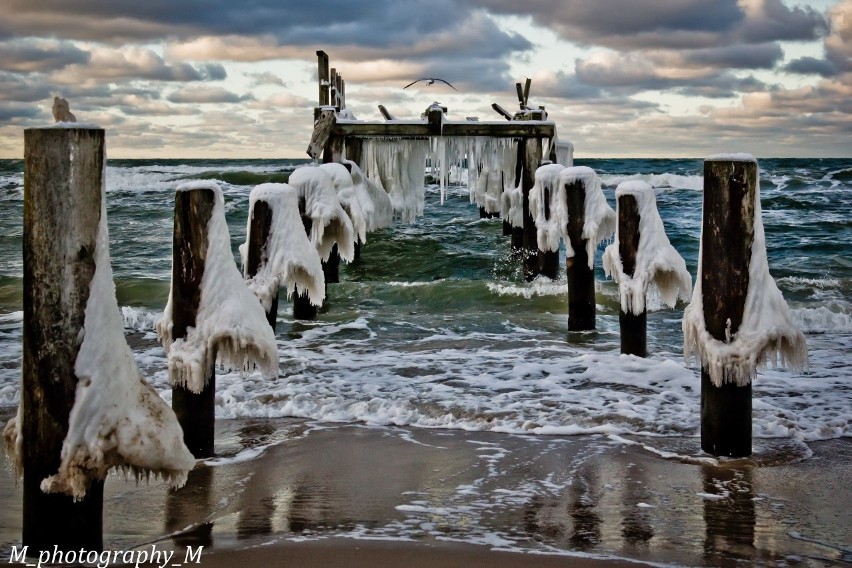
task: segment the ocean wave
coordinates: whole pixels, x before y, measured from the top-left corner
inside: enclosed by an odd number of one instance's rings
[[[852,306],[837,301],[832,303],[814,308],[800,308],[791,310],[794,322],[804,333],[852,333]]]
[[[549,279],[541,277],[528,284],[495,283],[491,282],[487,283],[488,290],[500,296],[516,296],[528,299],[537,296],[567,296],[568,290],[568,285],[564,282],[553,281]]]
[[[615,188],[621,183],[625,181],[643,181],[647,183],[652,187],[656,189],[678,189],[703,190],[703,176],[686,175],[682,175],[671,173],[664,173],[662,174],[643,174],[621,175],[613,175],[605,174],[600,176],[601,181],[603,186]]]

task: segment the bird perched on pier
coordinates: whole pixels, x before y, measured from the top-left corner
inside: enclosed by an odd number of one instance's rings
[[[437,81],[443,82],[455,90],[458,90],[447,81],[443,79],[439,78],[424,77],[416,80],[403,87],[405,89],[421,81],[426,81],[426,86],[433,85]]]

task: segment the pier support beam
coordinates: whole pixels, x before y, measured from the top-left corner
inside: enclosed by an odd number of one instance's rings
[[[633,195],[620,195],[617,202],[618,214],[617,225],[620,257],[624,274],[633,278],[640,238],[640,218],[637,201]],[[643,310],[641,314],[626,313],[621,309],[619,314],[621,353],[643,357],[647,357],[647,311]]]
[[[94,254],[101,209],[105,158],[105,131],[93,128],[42,128],[24,130],[23,306],[23,336],[21,420],[18,426],[22,435],[23,493],[22,545],[29,548],[31,555],[48,550],[102,550],[102,523],[103,481],[92,481],[83,500],[76,502],[68,495],[41,492],[42,479],[57,473],[61,460],[62,445],[67,433],[70,413],[74,403],[78,379],[74,371],[91,283],[95,270]]]
[[[525,139],[521,145],[523,149],[522,175],[523,207],[523,215],[524,223],[522,237],[522,245],[524,253],[523,268],[524,276],[526,281],[532,281],[540,274],[553,278],[557,277],[558,267],[558,252],[543,252],[538,250],[536,227],[534,218],[531,214],[529,204],[529,194],[535,183],[535,173],[542,160],[542,139],[532,137]]]
[[[704,161],[704,199],[703,203],[701,277],[703,312],[706,329],[717,340],[726,341],[726,331],[732,336],[736,334],[742,321],[749,281],[749,270],[754,232],[754,204],[757,175],[757,163],[753,161],[739,161],[721,159]],[[752,415],[752,385],[739,386],[726,382],[720,387],[714,386],[708,373],[702,367],[701,378],[701,446],[704,451],[717,456],[742,457],[751,455]]]
[[[293,295],[293,315],[294,319],[309,320],[315,320],[318,312],[317,307],[310,302],[307,290],[304,290]],[[310,235],[312,226],[312,219],[303,214],[301,218],[304,227],[307,234]],[[305,207],[304,200],[300,200],[300,210],[304,212]],[[323,263],[323,270],[325,273],[325,267]]]
[[[567,230],[574,256],[566,259],[569,310],[568,327],[569,331],[595,330],[595,318],[596,312],[594,270],[588,266],[589,261],[586,249],[586,240],[582,237],[585,220],[585,203],[586,189],[582,180],[577,180],[566,185],[565,188],[569,221],[567,226]]]
[[[268,259],[264,257],[263,253],[266,248],[272,223],[272,210],[265,201],[257,200],[251,212],[250,238],[249,238],[245,271],[245,277],[250,278],[255,276],[260,268]],[[274,332],[277,324],[277,312],[279,295],[277,290],[273,295],[270,307],[266,314],[267,319]]]
[[[194,327],[201,299],[201,284],[205,269],[208,245],[207,229],[215,203],[215,193],[208,189],[193,189],[176,192],[175,201],[173,243],[172,299],[173,336],[175,340],[186,337],[188,327]],[[172,407],[183,430],[185,445],[196,458],[214,456],[215,388],[215,370],[211,369],[202,393],[194,393],[182,385],[172,386]]]

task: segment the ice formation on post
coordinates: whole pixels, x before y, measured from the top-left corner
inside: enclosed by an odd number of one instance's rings
[[[594,258],[594,252],[600,242],[611,237],[615,230],[615,212],[608,204],[601,188],[600,179],[592,169],[584,166],[565,167],[560,174],[560,184],[564,189],[565,185],[579,181],[583,183],[585,190],[584,213],[584,224],[582,238],[586,240],[586,244],[589,268],[593,268]]]
[[[558,164],[548,164],[537,169],[535,175],[535,183],[530,192],[530,211],[536,220],[538,247],[542,250],[557,251],[560,237],[565,244],[567,258],[575,255],[566,229],[569,217],[567,202],[566,185],[580,181],[585,188],[583,237],[586,241],[589,268],[593,267],[595,250],[599,243],[613,235],[615,228],[615,212],[608,204],[602,191],[600,181],[593,169],[584,166],[564,167]],[[520,208],[522,196],[520,186],[508,194],[504,194],[504,208],[507,200],[512,204],[509,212],[513,226],[520,227],[524,225]],[[549,219],[545,214],[545,196],[548,192],[547,205],[549,209]]]
[[[264,309],[246,285],[234,261],[230,245],[230,237],[224,214],[224,199],[219,185],[208,180],[181,184],[176,191],[203,189],[215,192],[215,203],[207,228],[208,250],[200,289],[200,302],[196,316],[196,325],[187,329],[186,338],[173,338],[172,297],[171,290],[163,316],[156,324],[157,333],[168,356],[169,377],[171,385],[181,385],[198,394],[202,391],[215,366],[242,371],[260,370],[265,376],[277,373],[278,359],[274,334],[266,319]]]
[[[340,203],[352,222],[355,233],[355,242],[365,243],[368,230],[374,210],[370,196],[363,184],[354,185],[352,174],[343,163],[326,163],[319,166],[320,169],[328,173],[331,177]],[[351,168],[352,162],[349,162]]]
[[[515,169],[517,157],[517,151],[514,139],[494,138],[474,138],[474,143],[467,154],[469,170],[468,182],[471,193],[471,202],[475,203],[489,214],[501,212],[503,208],[502,197],[505,191],[512,191],[515,186]],[[481,171],[477,171],[477,165],[481,165]]]
[[[558,251],[560,239],[564,240],[566,248],[566,255],[571,258],[574,254],[567,232],[568,216],[565,191],[560,185],[560,174],[565,168],[559,164],[547,164],[536,169],[534,177],[535,183],[529,194],[529,202],[530,214],[534,218],[537,230],[537,240],[538,248],[543,251]]]
[[[354,250],[355,236],[352,222],[339,201],[333,180],[327,171],[315,166],[302,166],[293,171],[289,179],[289,184],[298,190],[300,198],[304,199],[304,215],[312,220],[310,239],[314,244],[322,260],[328,261],[334,244],[338,244],[338,250],[341,258],[351,262],[354,258]]]
[[[807,348],[804,336],[794,323],[788,306],[769,272],[761,210],[759,180],[755,181],[754,214],[754,230],[749,269],[749,281],[742,321],[737,332],[726,342],[715,340],[707,330],[704,320],[701,261],[703,250],[703,230],[700,247],[698,271],[691,303],[685,308],[682,326],[684,334],[684,357],[688,364],[694,350],[696,357],[715,385],[720,386],[724,383],[732,383],[742,386],[750,383],[759,368],[770,362],[800,370],[807,366]],[[757,161],[749,154],[727,154],[709,157],[705,160]]]
[[[426,161],[430,151],[430,140],[408,140],[392,139],[386,140],[366,139],[362,145],[364,173],[369,178],[382,186],[390,198],[395,216],[408,223],[412,222],[423,213],[425,196],[425,175]]]
[[[369,232],[390,226],[393,222],[393,208],[389,197],[382,187],[366,177],[361,169],[353,161],[343,160],[352,168],[350,173],[353,186],[353,192],[357,195],[366,219],[366,230]]]
[[[267,242],[262,254],[263,261],[256,274],[246,282],[248,287],[259,299],[264,309],[268,311],[280,287],[286,287],[288,298],[295,291],[306,291],[312,304],[320,307],[325,297],[325,282],[321,262],[315,247],[308,238],[300,216],[298,191],[288,184],[266,183],[255,187],[250,194],[249,211],[253,212],[257,201],[265,202],[270,208],[272,221]],[[251,212],[248,220],[246,242],[239,247],[245,265],[251,234],[252,217]]]
[[[616,190],[616,203],[621,196],[631,196],[636,200],[639,217],[639,242],[633,275],[629,276],[624,273],[619,250],[618,232],[615,233],[615,239],[605,250],[602,260],[605,273],[619,284],[621,312],[639,315],[646,310],[645,297],[648,289],[659,292],[663,305],[673,307],[678,299],[688,300],[692,287],[692,281],[684,260],[670,243],[657,208],[654,190],[645,181],[626,181],[619,184]]]
[[[102,196],[101,212],[95,249],[95,272],[91,281],[81,333],[82,341],[76,358],[74,372],[78,379],[74,402],[69,417],[68,430],[61,449],[61,462],[57,473],[41,481],[42,491],[66,493],[76,500],[84,498],[92,480],[103,480],[111,468],[117,468],[134,474],[138,478],[160,475],[175,487],[185,484],[188,471],[194,467],[196,461],[183,442],[183,432],[171,408],[142,377],[124,337],[124,323],[116,298],[109,254],[109,241],[105,200]],[[22,420],[20,406],[18,416],[10,421],[4,432],[8,451],[13,454],[20,475],[22,437],[18,426]]]

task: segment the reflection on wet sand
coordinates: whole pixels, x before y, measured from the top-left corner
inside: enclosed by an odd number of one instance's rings
[[[732,468],[702,465],[704,503],[703,508],[704,512],[705,530],[704,557],[709,562],[719,562],[722,558],[749,560],[754,558],[757,552],[754,547],[756,518],[752,474],[752,467]]]
[[[622,503],[622,528],[621,533],[625,542],[625,549],[643,549],[647,550],[649,541],[653,538],[654,532],[651,522],[649,511],[652,506],[649,503],[653,497],[648,491],[644,469],[630,465],[626,468],[626,475]]]
[[[168,540],[180,547],[251,548],[288,541],[346,537],[357,547],[357,539],[415,541],[435,547],[450,541],[550,554],[616,555],[642,561],[711,566],[781,562],[839,562],[848,556],[848,527],[852,521],[843,500],[851,481],[848,466],[852,445],[843,440],[814,446],[814,457],[803,460],[800,452],[787,459],[786,446],[767,442],[754,459],[710,465],[697,459],[666,458],[636,445],[603,437],[506,436],[495,433],[320,425],[311,430],[300,421],[222,421],[217,437],[217,458],[197,465],[184,488],[172,492],[163,485],[143,486],[109,480],[105,547],[115,548]],[[655,448],[670,455],[697,456],[697,441],[654,439]],[[0,489],[14,490],[13,479],[0,477]]]
[[[172,540],[176,546],[185,547],[210,546],[213,541],[212,533],[213,529],[213,522],[209,520],[212,512],[213,485],[214,469],[203,465],[199,465],[189,472],[187,483],[179,489],[169,489],[166,500],[165,532],[172,535]]]

